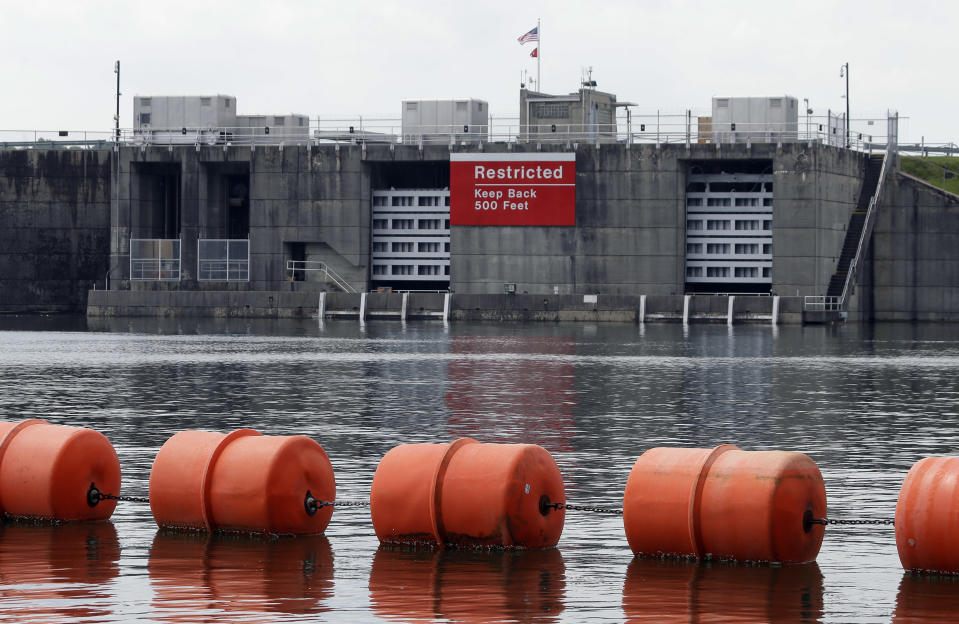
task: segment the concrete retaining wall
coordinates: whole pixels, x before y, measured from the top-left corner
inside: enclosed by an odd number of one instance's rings
[[[109,249],[110,215],[110,152],[87,150],[0,150],[0,312],[63,311],[77,312],[85,310],[87,293],[97,282],[104,287]]]

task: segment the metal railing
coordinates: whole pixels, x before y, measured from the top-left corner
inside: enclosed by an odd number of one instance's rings
[[[848,299],[851,295],[851,289],[860,267],[863,254],[870,237],[875,220],[876,206],[882,193],[886,177],[891,163],[895,159],[896,145],[896,138],[898,134],[898,115],[889,115],[887,121],[890,140],[887,146],[875,191],[869,201],[865,219],[854,256],[851,261],[845,279],[840,304],[844,312],[848,306]]]
[[[288,278],[293,281],[297,281],[298,274],[305,276],[307,272],[322,272],[324,281],[333,284],[345,292],[350,293],[357,293],[358,291],[354,288],[343,278],[339,275],[325,263],[321,261],[306,261],[288,260],[286,269]]]
[[[842,302],[841,297],[827,296],[806,296],[804,298],[803,309],[809,311],[842,311]]]
[[[249,281],[249,239],[197,239],[197,279],[201,281]]]
[[[179,239],[130,239],[130,279],[138,281],[179,281],[181,272],[181,244]]]

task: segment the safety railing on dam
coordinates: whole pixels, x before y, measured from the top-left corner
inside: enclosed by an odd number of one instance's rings
[[[278,146],[337,144],[438,145],[468,145],[486,143],[525,144],[707,144],[812,142],[863,151],[878,151],[887,149],[889,137],[875,130],[883,127],[883,118],[857,118],[852,120],[848,138],[843,127],[835,125],[835,116],[801,116],[798,121],[777,124],[705,123],[688,109],[680,114],[639,114],[621,115],[612,123],[544,123],[524,124],[515,118],[490,116],[484,126],[454,125],[417,126],[415,131],[405,129],[400,119],[384,117],[311,118],[309,127],[197,127],[120,129],[119,137],[112,131],[28,130],[0,130],[0,148],[102,148],[117,144],[139,146]],[[903,143],[902,149],[951,154],[959,152],[955,142]]]

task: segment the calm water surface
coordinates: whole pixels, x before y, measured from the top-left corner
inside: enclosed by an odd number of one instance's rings
[[[570,503],[620,506],[627,475],[639,454],[656,445],[708,447],[731,442],[751,450],[776,449],[804,451],[818,463],[826,480],[830,518],[892,518],[899,487],[910,465],[924,456],[959,452],[959,325],[809,327],[545,324],[535,325],[329,322],[155,321],[9,318],[0,320],[0,420],[35,418],[100,430],[116,445],[123,470],[124,494],[146,495],[152,458],[166,439],[185,428],[226,431],[249,426],[267,434],[312,436],[325,447],[336,471],[338,499],[366,500],[378,459],[400,442],[447,442],[464,435],[488,442],[536,442],[551,452],[561,467]],[[569,511],[559,548],[540,552],[410,552],[379,549],[366,508],[337,508],[325,537],[276,540],[158,533],[147,505],[121,502],[111,523],[57,527],[5,525],[0,529],[0,619],[11,621],[400,621],[826,621],[901,622],[950,620],[959,612],[959,581],[906,576],[900,567],[892,527],[829,526],[817,565],[773,567],[632,560],[619,517]]]

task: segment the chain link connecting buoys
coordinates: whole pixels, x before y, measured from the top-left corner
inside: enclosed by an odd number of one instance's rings
[[[826,495],[822,476],[816,464],[803,453],[778,451],[744,451],[733,445],[722,445],[712,449],[654,448],[644,453],[636,462],[629,477],[624,496],[624,525],[630,547],[635,554],[791,563],[814,562],[822,543],[825,527],[813,521],[826,515]]]
[[[121,484],[120,464],[115,449],[104,435],[91,429],[51,424],[42,420],[26,420],[19,422],[0,422],[0,513],[13,517],[59,521],[84,521],[109,519],[116,507],[115,501],[92,500],[87,494],[92,490],[119,492]]]
[[[332,507],[322,502],[335,500],[335,481],[332,466],[322,446],[306,436],[265,436],[253,430],[241,429],[228,434],[200,431],[184,431],[173,436],[161,447],[151,470],[149,489],[151,510],[158,525],[167,528],[183,528],[213,531],[235,531],[283,534],[318,534],[323,532],[331,519]]]
[[[907,570],[921,570],[934,572],[959,573],[959,541],[956,537],[959,533],[959,457],[928,457],[917,462],[909,471],[900,490],[895,515],[895,531],[897,548],[902,565]]]
[[[373,478],[371,493],[371,517],[377,537],[384,543],[541,548],[555,546],[562,532],[565,514],[551,505],[555,502],[565,502],[563,478],[552,456],[543,447],[527,444],[482,444],[470,438],[461,438],[449,444],[405,444],[393,448],[381,460]]]

